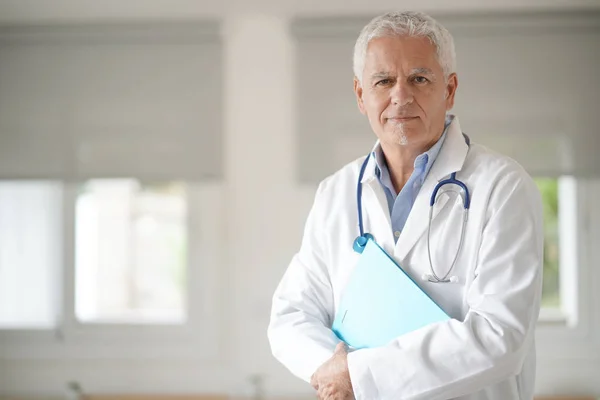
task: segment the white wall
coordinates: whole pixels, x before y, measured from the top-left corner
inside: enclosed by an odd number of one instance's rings
[[[0,393],[60,394],[67,380],[77,380],[90,392],[248,392],[247,376],[254,373],[265,374],[267,392],[280,394],[311,393],[309,386],[299,382],[274,361],[269,352],[266,331],[271,294],[299,242],[304,219],[312,201],[315,186],[296,184],[295,89],[295,53],[288,26],[292,15],[323,15],[376,12],[394,7],[394,3],[381,0],[371,3],[364,1],[311,1],[295,2],[259,1],[249,5],[245,2],[150,1],[122,1],[94,2],[58,1],[52,2],[13,0],[0,3],[0,22],[28,22],[101,19],[186,18],[211,15],[224,17],[225,60],[224,75],[224,131],[225,181],[214,188],[218,193],[206,207],[222,207],[223,234],[218,234],[221,241],[220,256],[222,261],[211,276],[220,317],[215,320],[220,354],[218,361],[205,360],[201,355],[175,359],[88,359],[0,360]],[[592,180],[580,193],[587,207],[581,209],[581,221],[587,221],[582,247],[585,269],[581,276],[585,291],[594,300],[582,308],[593,318],[574,336],[560,332],[542,342],[538,391],[546,393],[563,392],[592,392],[600,395],[600,357],[600,319],[595,310],[600,309],[600,295],[592,289],[600,286],[600,272],[593,265],[593,246],[600,242],[600,212],[591,206],[600,195],[600,185]],[[452,10],[535,9],[598,6],[598,1],[480,1],[459,0],[452,3]],[[451,8],[447,1],[405,1],[406,8],[413,6],[438,11]],[[562,336],[571,341],[580,337],[580,343],[564,349],[555,357],[543,356],[558,343],[551,341]]]

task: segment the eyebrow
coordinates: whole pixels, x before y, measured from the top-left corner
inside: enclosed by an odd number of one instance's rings
[[[435,75],[434,71],[429,68],[421,67],[419,68],[415,68],[411,70],[409,75],[425,74],[428,75],[435,76]],[[374,73],[374,74],[370,75],[372,80],[389,78],[392,75],[388,72],[382,71]]]
[[[384,71],[380,72],[377,72],[371,75],[371,79],[373,80],[385,78],[389,78],[391,74],[389,72],[385,72]]]
[[[411,71],[410,75],[418,74],[422,74],[435,75],[433,71],[434,70],[432,70],[428,68],[416,68],[412,70]]]

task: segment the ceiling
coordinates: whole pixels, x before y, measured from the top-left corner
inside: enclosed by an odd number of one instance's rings
[[[62,23],[69,22],[80,23],[99,21],[175,20],[220,17],[239,14],[270,14],[286,16],[370,15],[398,8],[398,0],[210,0],[29,0],[0,0],[0,24],[6,25]],[[544,12],[548,11],[600,9],[600,0],[410,0],[402,0],[402,7],[406,9],[417,9],[430,12],[479,12],[518,11],[522,10]]]

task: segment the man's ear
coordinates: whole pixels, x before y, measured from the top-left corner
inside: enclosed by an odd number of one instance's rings
[[[362,85],[356,76],[355,78],[354,76],[354,91],[356,96],[358,107],[361,113],[365,115],[366,115],[366,111],[364,106],[363,97],[362,99],[363,91]]]
[[[452,109],[454,105],[456,90],[457,90],[458,82],[456,73],[451,73],[448,78],[446,85],[446,110],[448,111]]]

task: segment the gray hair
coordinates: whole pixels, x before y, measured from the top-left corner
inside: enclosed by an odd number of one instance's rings
[[[354,48],[353,65],[354,73],[359,82],[362,82],[362,77],[368,45],[375,38],[395,36],[427,37],[436,48],[437,58],[443,70],[446,80],[451,73],[456,72],[456,57],[453,37],[446,28],[437,21],[428,15],[420,12],[407,11],[403,12],[391,12],[374,18],[363,28],[357,40]]]

